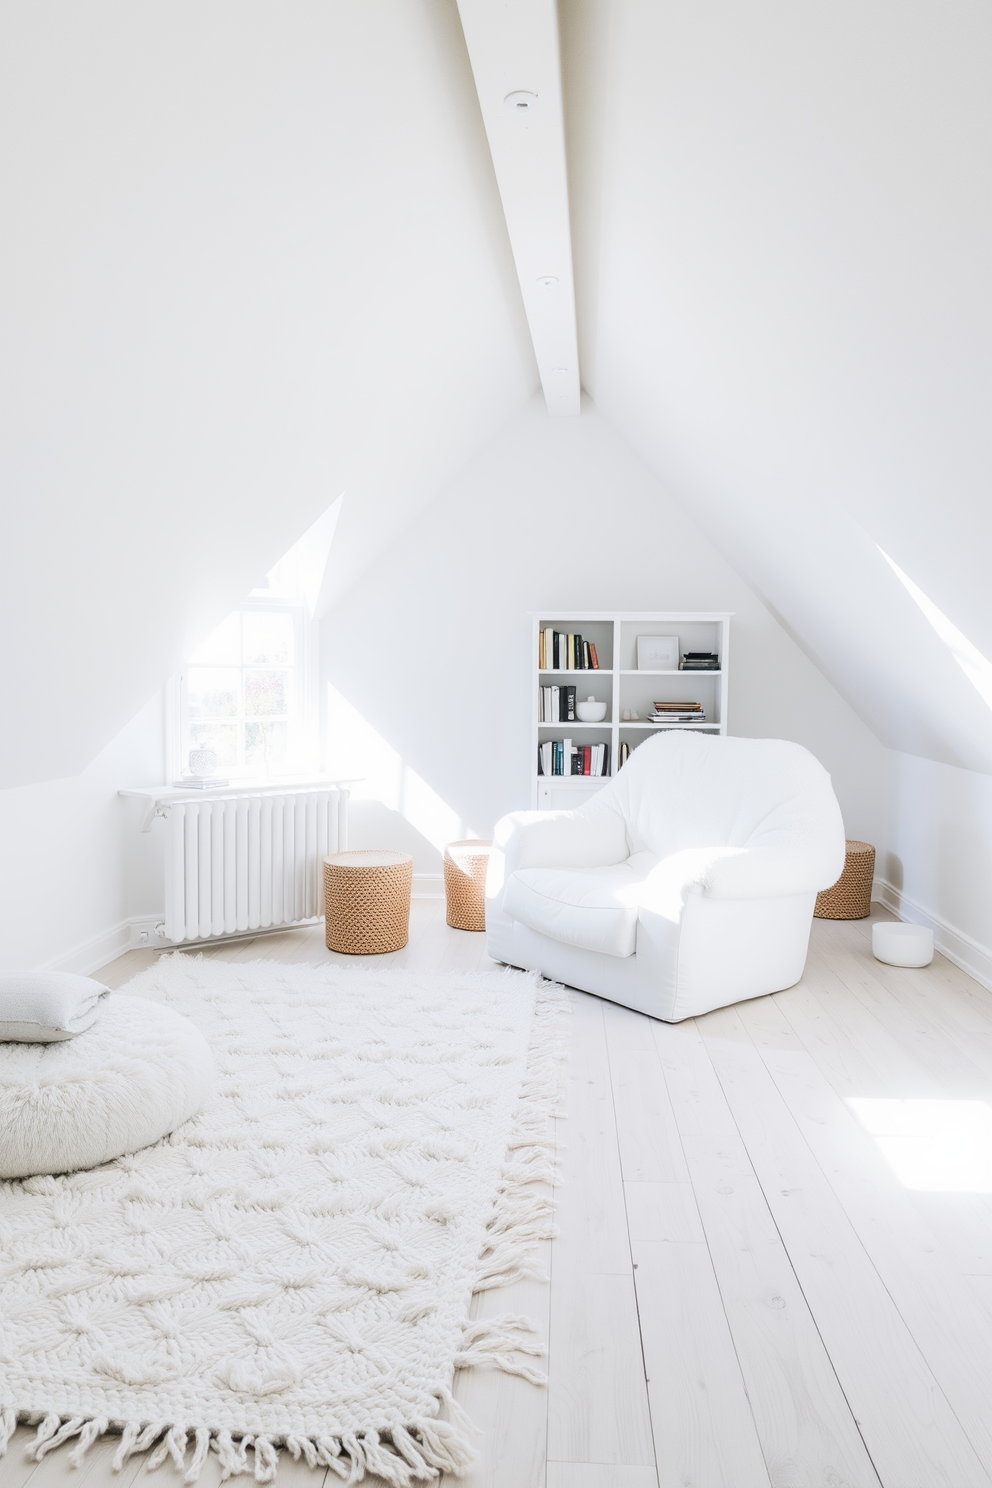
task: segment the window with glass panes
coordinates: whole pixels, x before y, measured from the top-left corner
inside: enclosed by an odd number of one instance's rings
[[[299,749],[302,690],[301,660],[302,610],[298,605],[260,600],[234,611],[190,658],[183,674],[181,696],[184,768],[191,749],[208,748],[215,752],[217,773],[228,776],[285,773],[293,769]]]

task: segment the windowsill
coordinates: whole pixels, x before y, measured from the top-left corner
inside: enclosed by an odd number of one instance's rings
[[[120,796],[150,800],[173,801],[180,799],[196,800],[207,797],[294,791],[303,788],[329,788],[346,786],[357,782],[364,777],[335,778],[318,775],[302,775],[277,778],[241,779],[215,787],[193,788],[168,784],[139,787],[123,788],[118,791]]]

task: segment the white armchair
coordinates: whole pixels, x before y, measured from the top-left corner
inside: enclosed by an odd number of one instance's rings
[[[487,950],[494,959],[528,969],[670,1022],[794,985],[803,974],[816,893],[834,883],[845,865],[845,832],[829,775],[809,752],[791,742],[707,736],[674,730],[645,740],[611,782],[574,812],[514,812],[497,823],[487,882]]]

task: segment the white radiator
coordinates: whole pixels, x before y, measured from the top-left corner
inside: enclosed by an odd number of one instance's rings
[[[203,940],[310,920],[323,914],[322,857],[346,848],[348,790],[327,788],[260,792],[202,799],[162,801],[158,810],[166,819],[165,904],[165,935],[172,942]]]

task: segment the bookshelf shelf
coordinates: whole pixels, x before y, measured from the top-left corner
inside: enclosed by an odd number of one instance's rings
[[[650,722],[642,720],[623,720],[619,725],[621,732],[628,729],[655,730],[655,731],[679,729],[703,731],[722,731],[716,722],[680,722],[676,723]],[[578,725],[568,724],[569,729]]]
[[[590,764],[594,762],[599,745],[605,745],[606,775],[533,774],[533,804],[539,809],[567,809],[588,799],[619,767],[619,758],[652,734],[680,729],[726,734],[729,669],[730,613],[706,612],[532,612],[534,665],[532,751],[540,744],[561,746],[556,752],[563,767],[566,744],[571,756],[591,745]],[[721,666],[714,670],[641,669],[636,666],[639,636],[676,637],[679,657],[687,652],[716,653]],[[542,631],[580,637],[595,646],[601,666],[569,669],[539,664],[552,656],[543,652]],[[607,715],[601,722],[547,721],[541,710],[548,703],[547,688],[573,689],[576,703],[591,695],[607,705]],[[645,718],[656,702],[699,704],[705,713],[705,721],[665,722]],[[629,710],[640,714],[637,720],[623,719],[621,713]],[[556,646],[555,660],[565,659]],[[577,659],[585,649],[575,646]]]

